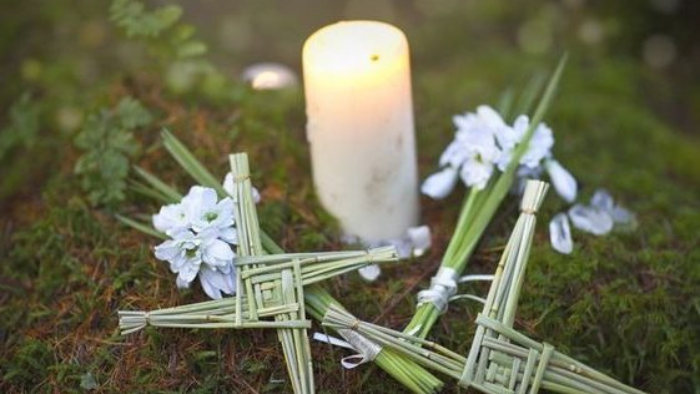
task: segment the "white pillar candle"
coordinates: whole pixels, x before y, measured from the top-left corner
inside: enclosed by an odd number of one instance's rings
[[[315,33],[306,41],[303,51],[303,68],[307,118],[307,136],[310,143],[314,184],[321,202],[328,211],[337,217],[345,233],[369,242],[404,237],[408,228],[417,225],[419,217],[417,175],[408,42],[403,33],[395,27],[384,23],[371,21],[348,21],[326,26]]]

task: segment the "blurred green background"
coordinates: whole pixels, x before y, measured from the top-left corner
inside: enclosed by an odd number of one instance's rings
[[[384,0],[195,1],[69,1],[33,2],[6,0],[0,24],[0,392],[286,392],[285,371],[273,332],[201,332],[154,330],[124,340],[117,335],[116,309],[175,305],[205,299],[199,288],[179,293],[165,264],[155,261],[150,250],[155,241],[117,224],[113,213],[150,213],[158,209],[129,189],[130,166],[138,163],[183,189],[191,184],[162,150],[158,134],[166,126],[186,142],[218,177],[226,172],[226,154],[236,150],[249,151],[264,200],[260,210],[263,226],[289,250],[341,248],[337,228],[314,200],[304,133],[304,103],[301,89],[265,92],[251,90],[239,77],[245,66],[262,61],[280,62],[299,72],[303,40],[319,27],[342,19],[376,19],[392,23],[406,32],[412,49],[413,84],[421,178],[434,171],[439,154],[452,137],[451,116],[485,103],[496,104],[503,91],[523,89],[532,75],[549,71],[565,50],[572,57],[547,121],[555,131],[555,156],[580,179],[584,199],[603,186],[639,217],[639,229],[599,238],[575,232],[575,253],[565,257],[550,250],[545,222],[566,206],[554,197],[546,201],[522,299],[517,327],[624,381],[652,393],[700,393],[700,136],[696,126],[700,121],[700,3],[689,0],[588,1]],[[354,275],[333,281],[328,288],[359,315],[399,329],[410,319],[416,290],[426,286],[453,228],[461,196],[438,202],[423,200],[424,221],[433,228],[434,246],[427,256],[387,271],[380,281],[366,285]],[[372,365],[346,372],[337,364],[342,352],[314,344],[319,393],[404,392]],[[517,198],[503,206],[469,266],[472,272],[491,272],[513,222]],[[435,328],[433,340],[465,353],[470,344],[475,308],[457,303]],[[465,392],[448,383],[445,392]]]

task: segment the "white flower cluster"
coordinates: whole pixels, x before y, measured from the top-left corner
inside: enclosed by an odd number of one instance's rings
[[[441,171],[432,175],[425,180],[421,189],[424,194],[436,199],[444,198],[452,191],[460,178],[466,186],[480,190],[486,187],[496,171],[504,172],[512,160],[514,150],[523,140],[530,125],[529,117],[521,114],[512,125],[508,125],[494,109],[488,106],[480,106],[475,113],[468,113],[452,118],[457,129],[454,141],[449,145],[440,158]],[[609,193],[604,190],[597,190],[589,205],[577,203],[566,212],[555,215],[550,224],[550,240],[553,248],[561,253],[570,254],[573,249],[570,224],[583,231],[598,235],[604,235],[611,231],[615,225],[634,225],[635,219],[631,212],[614,203]],[[516,172],[517,184],[523,185],[526,178],[539,178],[542,172],[546,171],[556,192],[569,204],[575,203],[578,192],[577,182],[570,172],[554,159],[551,151],[554,144],[553,132],[545,123],[540,123],[535,130],[527,148],[521,158]]]
[[[233,263],[236,256],[234,248],[238,241],[234,220],[235,201],[230,197],[219,199],[215,189],[195,185],[179,203],[163,206],[157,214],[153,216],[153,227],[171,238],[155,247],[155,257],[169,263],[171,271],[177,274],[176,286],[187,289],[198,275],[203,289],[210,298],[217,299],[222,298],[222,293],[231,295],[236,293],[236,269]],[[233,178],[229,172],[224,182],[224,188],[229,195],[233,195]],[[256,203],[260,194],[253,188]]]
[[[512,125],[508,125],[494,109],[488,106],[480,106],[475,113],[468,113],[452,118],[457,129],[454,141],[449,145],[442,155],[439,162],[442,170],[426,179],[421,189],[424,194],[436,199],[444,198],[453,190],[459,177],[468,188],[484,189],[496,171],[505,171],[512,159],[514,151],[523,140],[531,122],[527,116],[521,114]],[[557,192],[568,202],[574,201],[577,193],[577,183],[571,174],[553,159],[551,150],[554,144],[553,132],[545,123],[540,123],[535,130],[526,151],[520,160],[518,175],[530,175],[541,172],[543,167],[548,173]]]

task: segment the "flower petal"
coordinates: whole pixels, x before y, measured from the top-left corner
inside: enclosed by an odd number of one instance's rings
[[[570,254],[573,250],[573,244],[569,220],[566,213],[559,213],[553,217],[549,224],[550,240],[552,247],[557,251],[564,254]]]
[[[154,249],[156,258],[162,261],[169,261],[173,259],[178,255],[181,250],[178,241],[172,240],[168,240],[158,245]]]
[[[379,277],[381,273],[380,267],[376,264],[373,264],[359,269],[358,271],[361,277],[365,280],[371,282],[375,281]]]
[[[234,183],[233,176],[231,172],[227,173],[224,179],[222,186],[228,195],[232,198],[235,196]]]
[[[203,261],[210,265],[216,266],[223,265],[232,260],[235,256],[229,244],[218,239],[214,239],[208,241],[204,247],[203,256]]]
[[[214,299],[218,299],[222,298],[221,292],[219,288],[215,285],[214,278],[215,273],[210,269],[203,269],[200,274],[199,279],[203,290],[210,298]]]
[[[597,189],[591,199],[591,206],[609,212],[614,208],[614,201],[611,195],[607,190],[603,189]]]
[[[613,208],[610,213],[613,220],[616,224],[623,224],[621,225],[633,224],[637,221],[634,213],[627,209],[618,205]]]
[[[191,281],[189,281],[183,280],[179,275],[176,280],[176,286],[181,289],[186,289],[190,287],[191,283]]]
[[[446,197],[453,190],[458,178],[457,170],[451,167],[446,167],[445,169],[428,177],[423,183],[421,187],[421,192],[426,195],[434,199],[441,199]]]
[[[412,246],[414,256],[420,256],[425,253],[426,250],[430,248],[431,244],[431,232],[429,227],[425,225],[421,226],[413,227],[407,230],[409,240]]]
[[[613,221],[609,214],[606,212],[597,208],[584,206],[580,204],[576,204],[567,212],[573,225],[578,229],[597,235],[604,235],[611,231],[613,227]]]
[[[533,135],[529,143],[527,150],[521,159],[520,164],[532,168],[539,166],[542,160],[551,155],[551,149],[554,144],[554,140],[552,130],[544,123],[540,123],[535,130]]]
[[[184,264],[179,272],[179,276],[178,276],[182,281],[191,282],[196,277],[198,272],[199,272],[199,265],[191,264]]]
[[[219,229],[219,237],[224,241],[230,244],[238,244],[238,240],[237,229],[233,227],[229,227],[227,228]]]
[[[153,215],[152,220],[154,228],[159,231],[168,234],[184,229],[189,227],[189,222],[181,204],[170,204],[160,208],[159,214]]]
[[[479,190],[484,188],[490,179],[494,168],[493,164],[489,162],[481,162],[474,160],[468,160],[462,167],[460,171],[460,175],[464,183],[469,187],[474,187]]]
[[[233,176],[230,171],[225,177],[222,186],[228,195],[233,199],[235,204],[235,198],[234,181]],[[252,196],[254,203],[258,204],[261,200],[261,196],[259,190],[252,186]]]
[[[548,173],[553,186],[556,191],[563,199],[569,203],[573,202],[576,200],[578,188],[576,180],[569,171],[564,168],[558,161],[551,159],[545,161],[545,167]]]

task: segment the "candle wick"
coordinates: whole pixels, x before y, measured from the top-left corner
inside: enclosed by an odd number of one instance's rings
[[[377,54],[373,54],[372,56],[371,54],[370,60],[373,62],[375,62],[379,60],[379,55]]]

